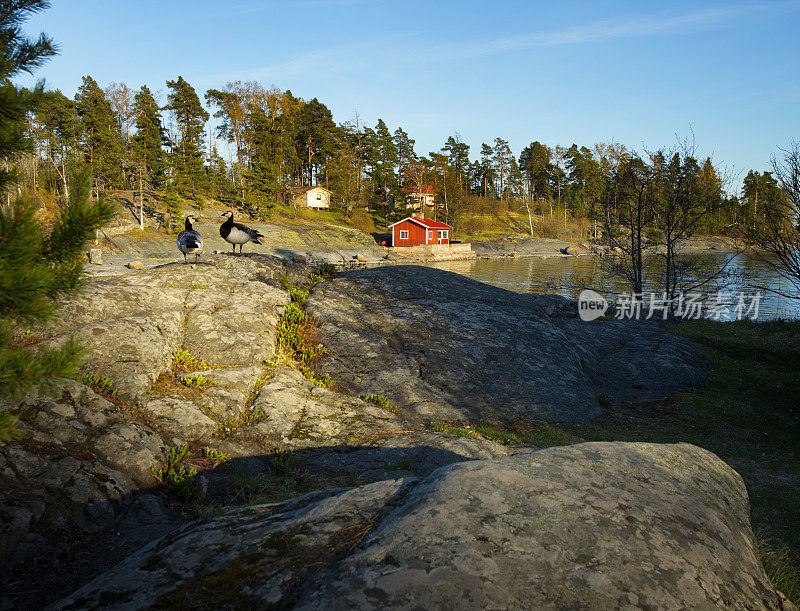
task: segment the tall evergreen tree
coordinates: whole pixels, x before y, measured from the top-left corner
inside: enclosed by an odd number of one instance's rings
[[[43,129],[42,139],[46,158],[50,161],[60,180],[63,196],[65,202],[69,200],[69,177],[73,170],[73,166],[76,154],[76,149],[80,135],[80,127],[74,102],[65,96],[60,91],[56,90],[45,93],[36,110],[36,116]]]
[[[165,208],[165,212],[163,222],[163,226],[166,231],[170,233],[177,233],[180,229],[180,218],[182,214],[182,201],[173,183],[168,183],[165,189],[162,198]]]
[[[743,181],[741,204],[742,202],[742,215],[749,226],[754,227],[759,224],[759,219],[765,216],[767,209],[773,208],[781,196],[777,180],[773,177],[772,172],[761,172],[750,170]]]
[[[450,164],[455,170],[457,174],[457,180],[460,194],[463,190],[467,171],[470,164],[469,157],[469,145],[461,141],[460,136],[457,132],[454,136],[449,136],[442,150],[447,151],[450,157]]]
[[[179,76],[177,80],[167,81],[167,85],[170,90],[167,108],[173,112],[179,131],[178,140],[174,145],[174,153],[175,179],[178,187],[185,191],[190,191],[195,199],[200,191],[205,185],[205,171],[203,166],[205,137],[204,126],[209,117],[209,113],[204,109],[195,90],[183,77]]]
[[[235,90],[238,84],[228,83],[226,90],[209,89],[204,96],[208,104],[217,108],[213,116],[220,121],[217,126],[217,136],[234,145],[236,150],[237,160],[241,166],[248,165],[247,158],[248,147],[244,138],[249,126],[247,101],[240,92]]]
[[[249,122],[252,127],[252,162],[251,167],[245,174],[249,191],[258,206],[263,209],[269,209],[276,203],[276,196],[280,188],[280,169],[281,165],[279,144],[280,134],[274,127],[271,121],[258,107],[250,115]]]
[[[503,138],[495,138],[493,150],[493,163],[496,174],[499,180],[499,195],[502,199],[506,194],[507,181],[512,171],[514,158],[508,143]]]
[[[398,152],[391,134],[388,128],[382,119],[379,118],[374,133],[374,138],[372,142],[373,149],[374,171],[374,178],[380,192],[381,199],[385,200],[387,194],[394,189],[396,182],[396,176],[395,169],[398,163]]]
[[[551,160],[552,153],[550,149],[536,140],[522,151],[519,158],[519,167],[527,180],[530,199],[551,199],[551,192],[550,188],[553,171]]]
[[[329,157],[333,151],[333,144],[335,140],[336,125],[333,121],[331,112],[324,104],[314,98],[302,106],[299,117],[300,125],[298,136],[298,153],[302,151],[303,164],[305,168],[306,178],[305,183],[309,186],[316,183],[319,179],[318,175],[320,166],[325,166]]]
[[[493,158],[494,152],[491,146],[485,143],[482,143],[480,157],[480,161],[478,162],[480,170],[479,177],[482,184],[482,188],[484,199],[488,198],[489,187],[494,184],[494,175],[495,173],[492,160]]]
[[[50,5],[46,0],[19,0],[13,3],[4,3],[0,11],[0,44],[2,48],[0,58],[0,100],[2,104],[0,115],[0,159],[7,160],[13,159],[19,152],[27,150],[29,143],[25,133],[25,115],[36,106],[43,93],[43,83],[39,83],[33,90],[17,87],[10,80],[22,73],[31,73],[56,53],[56,47],[50,38],[42,33],[36,41],[26,38],[19,29],[22,22],[32,14],[42,11]],[[15,177],[15,169],[9,165],[0,169],[0,190],[5,190]]]
[[[399,127],[394,133],[394,141],[397,152],[398,164],[398,170],[397,183],[400,188],[404,187],[407,180],[410,165],[418,158],[414,148],[415,140],[410,138],[409,135],[401,128]]]
[[[131,140],[132,158],[137,165],[141,165],[152,186],[158,187],[163,184],[166,169],[165,152],[162,146],[167,143],[166,132],[163,126],[159,107],[154,97],[148,87],[143,86],[135,96],[133,109],[135,120],[136,131]]]
[[[70,340],[60,349],[33,352],[19,348],[12,339],[19,325],[41,322],[47,319],[54,310],[53,298],[75,289],[81,279],[83,247],[87,240],[113,213],[112,207],[102,201],[89,203],[89,177],[85,173],[74,187],[68,204],[57,219],[49,234],[45,234],[35,216],[39,204],[23,196],[0,207],[0,392],[13,395],[32,386],[69,374],[76,367],[80,349]],[[0,192],[7,192],[15,179],[14,160],[28,146],[24,136],[26,114],[33,111],[42,94],[42,84],[30,91],[14,86],[10,79],[22,72],[31,72],[56,52],[52,40],[43,34],[34,42],[21,34],[20,25],[28,16],[49,7],[45,0],[17,0],[12,3],[4,3],[0,9],[0,97],[3,101],[0,117]],[[0,413],[0,441],[16,437],[15,417],[8,413]]]
[[[84,150],[84,159],[90,166],[99,190],[118,183],[121,172],[121,162],[123,150],[122,138],[118,122],[111,105],[102,90],[91,76],[85,76],[75,98],[76,109],[81,126],[81,138]]]

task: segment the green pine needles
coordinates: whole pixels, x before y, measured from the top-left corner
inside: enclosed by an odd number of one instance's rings
[[[165,206],[165,213],[163,223],[165,230],[169,233],[177,233],[183,228],[180,222],[182,214],[182,201],[174,186],[170,182],[163,192],[162,199]]]
[[[0,172],[0,197],[9,201],[0,207],[0,393],[14,396],[36,385],[73,374],[78,364],[81,349],[70,339],[59,349],[37,350],[13,340],[19,324],[46,322],[55,309],[54,299],[76,290],[81,282],[84,244],[113,216],[113,205],[104,201],[89,202],[91,176],[88,170],[78,176],[67,203],[49,233],[45,232],[35,216],[38,204],[30,198],[22,196],[11,201],[10,195],[16,176],[14,164],[21,153],[31,149],[25,134],[26,117],[43,99],[43,84],[38,84],[32,91],[13,85],[10,78],[24,72],[31,73],[57,52],[52,40],[42,33],[35,41],[25,37],[19,27],[26,18],[49,7],[47,0],[20,0],[4,4],[0,14],[0,156],[3,168]],[[0,412],[0,442],[18,436],[15,416]]]
[[[103,201],[89,202],[91,179],[89,173],[85,172],[77,177],[68,203],[50,232],[46,234],[35,217],[36,203],[23,196],[0,208],[0,386],[5,394],[15,394],[41,382],[71,375],[78,364],[79,348],[73,341],[67,341],[61,349],[32,351],[22,346],[13,346],[14,325],[42,323],[49,319],[55,308],[55,299],[75,291],[80,286],[84,256],[83,249],[96,230],[111,219],[114,211],[113,204]]]

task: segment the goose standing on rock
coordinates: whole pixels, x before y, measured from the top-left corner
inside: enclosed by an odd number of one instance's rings
[[[177,245],[179,249],[184,255],[185,264],[187,263],[186,254],[195,254],[195,264],[203,250],[203,241],[201,235],[193,227],[192,223],[198,223],[197,219],[192,216],[187,216],[185,222],[185,229],[178,234],[177,239]]]
[[[262,244],[260,239],[264,237],[259,231],[240,223],[235,223],[232,211],[228,211],[220,215],[229,217],[220,227],[220,234],[222,238],[233,245],[233,251],[235,255],[237,243],[241,249],[239,251],[241,255],[243,244],[251,241],[255,244]]]

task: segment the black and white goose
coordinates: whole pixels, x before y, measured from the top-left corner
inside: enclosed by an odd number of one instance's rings
[[[222,238],[233,245],[233,252],[235,253],[237,243],[240,249],[241,254],[243,244],[251,241],[255,244],[262,244],[260,239],[264,237],[259,231],[240,223],[235,223],[233,214],[230,210],[220,215],[229,217],[220,227],[220,234]]]
[[[192,223],[197,223],[197,219],[192,216],[187,216],[185,222],[185,229],[178,234],[177,239],[177,245],[179,249],[184,255],[185,262],[187,262],[186,255],[195,254],[195,264],[203,250],[203,242],[202,237],[193,227]]]

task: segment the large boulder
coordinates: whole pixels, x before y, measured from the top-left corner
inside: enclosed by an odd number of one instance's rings
[[[280,278],[292,271],[281,261],[271,257],[245,257],[219,256],[195,265],[173,263],[135,273],[95,279],[88,283],[82,294],[62,304],[55,319],[44,333],[46,347],[58,345],[71,335],[89,350],[88,359],[94,373],[111,377],[122,396],[132,400],[141,399],[163,371],[170,368],[175,350],[184,349],[198,359],[220,366],[253,365],[269,359],[275,352],[275,331],[281,306],[289,302],[288,293],[280,287]]]
[[[713,455],[692,445],[588,443],[510,457],[462,463],[439,469],[422,481],[411,478],[385,481],[354,489],[319,492],[284,503],[238,510],[184,528],[149,545],[59,603],[56,608],[231,607],[322,609],[430,608],[484,609],[489,608],[781,608],[781,598],[772,588],[754,552],[746,490],[739,475]]]
[[[474,281],[454,273],[418,266],[396,266],[350,272],[313,289],[306,308],[322,321],[322,339],[330,354],[323,367],[338,381],[358,392],[382,394],[420,420],[494,419],[511,420],[522,417],[561,422],[584,422],[601,415],[598,394],[607,394],[619,401],[650,401],[660,399],[680,388],[705,383],[705,362],[689,342],[661,331],[654,323],[608,320],[585,323],[578,318],[575,303],[553,295],[519,294]]]

